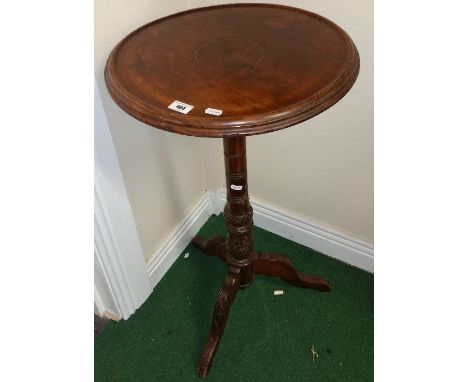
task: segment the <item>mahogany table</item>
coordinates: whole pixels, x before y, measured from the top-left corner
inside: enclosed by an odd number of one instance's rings
[[[175,133],[202,137],[223,138],[227,193],[227,202],[224,212],[227,237],[216,236],[207,241],[197,236],[192,242],[208,255],[217,257],[228,265],[228,269],[214,309],[212,327],[198,366],[198,373],[202,378],[207,376],[226,323],[230,308],[238,290],[250,285],[257,274],[278,277],[291,284],[320,291],[330,291],[330,284],[323,278],[299,273],[288,258],[276,254],[254,251],[252,237],[253,214],[248,195],[246,153],[246,136],[270,132],[289,127],[317,115],[339,101],[353,86],[359,71],[359,55],[350,37],[334,23],[316,14],[299,9],[279,5],[259,4],[234,4],[195,9],[160,19],[143,26],[125,37],[113,50],[108,60],[105,71],[106,84],[113,99],[124,111],[148,125]]]

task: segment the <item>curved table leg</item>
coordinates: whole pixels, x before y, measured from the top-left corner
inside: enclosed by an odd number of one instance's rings
[[[303,274],[297,271],[291,261],[286,257],[275,254],[263,252],[258,252],[253,262],[253,269],[255,274],[260,274],[269,276],[278,277],[290,284],[301,287],[319,290],[322,292],[330,291],[332,286],[322,277]]]
[[[202,251],[209,256],[215,256],[224,262],[226,262],[226,238],[221,235],[217,235],[207,240],[204,239],[197,235],[192,241],[192,245],[193,244]]]
[[[223,333],[227,321],[230,308],[234,300],[236,293],[239,288],[239,278],[240,274],[229,271],[225,277],[223,285],[219,292],[215,306],[211,330],[198,365],[198,375],[203,378],[206,378],[208,374],[215,354]]]

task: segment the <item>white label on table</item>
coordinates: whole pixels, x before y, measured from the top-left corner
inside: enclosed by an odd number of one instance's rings
[[[210,114],[213,115],[218,116],[222,114],[222,110],[215,109],[211,108],[206,108],[205,111],[206,114]]]
[[[168,108],[184,114],[186,114],[192,110],[194,106],[176,100],[168,106]]]
[[[283,295],[284,293],[284,291],[282,290],[275,290],[274,293],[275,297],[277,295]]]
[[[243,186],[241,185],[237,185],[231,184],[230,187],[232,190],[236,190],[238,191],[242,190]]]

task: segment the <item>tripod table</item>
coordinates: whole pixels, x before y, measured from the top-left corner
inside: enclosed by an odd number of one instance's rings
[[[267,133],[292,126],[315,116],[339,101],[353,86],[359,71],[359,55],[350,37],[334,23],[314,13],[286,6],[263,4],[231,4],[195,9],[169,16],[144,25],[127,36],[114,48],[108,60],[105,71],[106,84],[113,99],[122,109],[135,118],[153,127],[184,135],[223,139],[227,194],[227,202],[224,212],[227,237],[216,236],[207,241],[199,237],[194,238],[193,243],[208,255],[217,257],[228,265],[228,269],[214,309],[212,327],[198,366],[198,373],[202,378],[207,376],[214,356],[221,339],[231,306],[238,290],[250,286],[257,274],[278,277],[291,284],[320,291],[330,291],[330,285],[323,277],[306,275],[298,272],[288,258],[277,254],[254,251],[252,237],[253,213],[248,194],[246,151],[246,136]]]

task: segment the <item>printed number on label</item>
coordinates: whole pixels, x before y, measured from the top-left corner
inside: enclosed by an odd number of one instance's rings
[[[184,114],[186,114],[192,110],[193,108],[193,106],[176,100],[168,106],[168,108]]]

